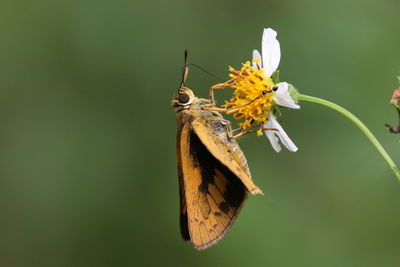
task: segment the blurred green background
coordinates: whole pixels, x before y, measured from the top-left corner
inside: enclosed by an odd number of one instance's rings
[[[215,247],[199,252],[181,240],[178,225],[178,186],[175,153],[176,123],[170,100],[179,83],[184,49],[190,49],[190,61],[199,64],[217,76],[226,77],[228,64],[237,67],[250,58],[252,49],[260,48],[262,29],[269,26],[277,30],[282,49],[281,78],[294,84],[304,93],[328,99],[350,109],[368,125],[396,161],[400,164],[400,136],[390,135],[382,124],[397,121],[396,113],[388,103],[400,69],[399,0],[277,1],[185,1],[181,0],[159,1],[66,1],[18,1],[5,0],[0,8],[0,266],[245,266],[400,266],[400,185],[375,149],[354,125],[333,111],[310,103],[302,103],[301,111],[285,111],[282,119],[284,128],[298,146],[300,151],[275,153],[264,137],[249,136],[239,141],[249,161],[254,181],[267,193],[264,197],[250,197],[231,232]],[[187,84],[201,97],[207,96],[209,87],[218,81],[192,67]],[[216,93],[220,103],[231,94],[227,91]]]

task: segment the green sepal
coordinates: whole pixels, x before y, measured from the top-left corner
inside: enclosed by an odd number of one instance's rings
[[[295,102],[296,103],[298,103],[299,99],[299,93],[295,87],[291,84],[288,83],[288,88],[290,96]]]
[[[274,84],[278,84],[280,82],[279,79],[279,70],[276,71],[272,73],[274,74],[271,75],[271,79]]]
[[[281,106],[277,105],[275,105],[273,111],[272,110],[273,114],[277,117],[280,117],[282,114],[281,108],[282,108]]]

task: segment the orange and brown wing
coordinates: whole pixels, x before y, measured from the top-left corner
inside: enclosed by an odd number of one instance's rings
[[[204,249],[218,242],[226,233],[230,228],[247,197],[247,193],[246,189],[239,178],[228,168],[213,156],[188,124],[183,126],[180,132],[178,147],[178,158],[181,168],[180,172],[181,188],[181,231],[184,239],[190,236],[190,241],[194,244],[196,249]]]
[[[178,129],[177,140],[177,148],[176,146],[177,158],[178,172],[179,182],[180,204],[180,224],[181,234],[182,238],[186,241],[190,241],[190,237],[188,227],[188,221],[187,210],[186,201],[184,180],[182,167],[181,154],[181,142],[182,132],[184,133],[182,138],[186,138],[186,133],[187,132],[182,130],[186,127],[181,127]]]
[[[235,140],[228,137],[227,132],[228,126],[224,124],[222,119],[215,119],[205,123],[199,120],[192,121],[192,123],[195,133],[213,156],[236,175],[246,187],[248,191],[254,195],[259,194],[263,194],[262,190],[257,186],[254,183],[251,178],[250,172],[248,168],[246,159],[238,144]]]

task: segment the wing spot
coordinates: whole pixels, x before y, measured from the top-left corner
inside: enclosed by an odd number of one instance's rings
[[[220,210],[225,213],[228,213],[230,209],[227,203],[225,202],[221,202],[219,205]]]
[[[214,215],[216,216],[220,216],[223,215],[219,212],[214,212]]]

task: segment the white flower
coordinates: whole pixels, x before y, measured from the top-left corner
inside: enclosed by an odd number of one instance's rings
[[[270,76],[277,70],[280,60],[281,55],[279,42],[276,38],[277,32],[270,28],[264,29],[262,40],[262,55],[256,50],[253,51],[253,59],[260,59],[258,63],[253,63],[254,68],[258,64],[263,68],[266,76]],[[280,153],[281,149],[279,142],[279,139],[288,150],[294,152],[298,150],[298,149],[285,132],[271,111],[268,116],[268,122],[262,128],[273,128],[277,130],[266,130],[265,133],[275,151]],[[294,109],[298,109],[300,108],[290,96],[288,83],[284,82],[276,84],[278,88],[273,97],[276,104]]]

